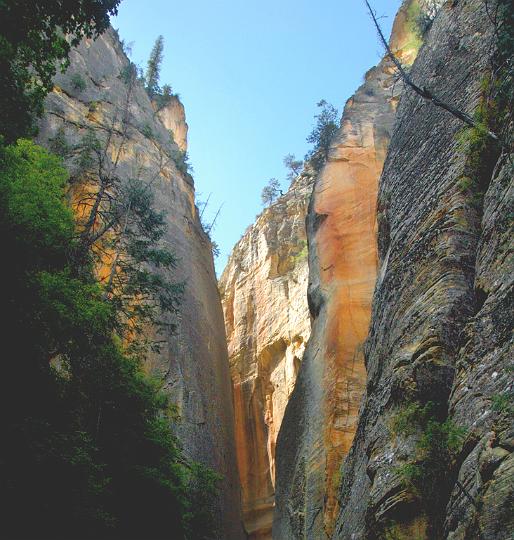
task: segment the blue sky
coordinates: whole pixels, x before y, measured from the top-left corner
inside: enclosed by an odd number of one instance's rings
[[[160,84],[169,83],[184,103],[189,127],[189,150],[198,198],[204,200],[212,193],[204,221],[212,220],[218,208],[223,204],[213,235],[222,252],[216,262],[218,273],[222,271],[231,249],[261,210],[260,191],[270,178],[276,177],[287,187],[282,159],[288,152],[302,158],[308,149],[305,139],[311,130],[317,102],[323,97],[341,111],[345,102],[362,82],[364,73],[379,61],[382,52],[362,0],[181,0],[122,0],[118,16],[111,21],[126,43],[133,42],[132,59],[144,67],[153,43],[159,34],[164,35],[165,45]],[[388,34],[401,0],[373,0],[372,4],[383,18],[382,25]]]

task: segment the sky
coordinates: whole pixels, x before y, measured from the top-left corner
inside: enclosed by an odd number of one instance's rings
[[[208,225],[221,207],[212,236],[221,250],[215,264],[219,275],[222,271],[232,248],[262,209],[260,194],[264,185],[273,177],[281,181],[284,191],[288,188],[282,157],[291,152],[301,159],[309,149],[306,139],[313,126],[317,103],[323,98],[342,111],[344,104],[362,82],[365,72],[379,61],[383,53],[362,0],[145,0],[122,0],[118,14],[111,22],[125,42],[132,45],[131,59],[144,68],[157,35],[164,36],[164,59],[162,64],[160,82],[170,84],[184,104],[189,128],[188,147],[198,201],[204,201],[211,195],[203,219]],[[373,0],[372,4],[380,16],[384,31],[388,35],[401,0]]]

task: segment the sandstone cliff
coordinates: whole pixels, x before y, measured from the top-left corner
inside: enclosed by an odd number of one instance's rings
[[[295,180],[288,191],[263,212],[235,246],[220,281],[229,352],[231,374],[234,393],[236,448],[242,491],[244,523],[250,538],[257,539],[271,538],[271,530],[274,500],[275,466],[275,444],[286,405],[294,386],[299,366],[310,331],[310,321],[307,303],[307,243],[304,223],[312,185],[312,175],[306,171]]]
[[[309,298],[313,323],[313,328],[300,371],[296,387],[286,411],[277,447],[277,480],[276,505],[273,532],[275,538],[307,538],[318,539],[330,536],[338,513],[337,493],[341,479],[340,466],[352,443],[356,427],[359,406],[366,379],[363,351],[371,313],[371,301],[377,272],[376,209],[378,182],[389,142],[401,85],[397,82],[391,61],[387,58],[366,74],[365,82],[347,102],[341,121],[341,126],[333,141],[328,160],[315,182],[307,223],[309,243]],[[412,63],[420,43],[414,34],[410,12],[414,2],[405,2],[395,19],[390,44],[405,64]]]
[[[173,94],[170,98],[168,103],[157,111],[158,116],[165,128],[172,132],[174,141],[181,151],[187,151],[187,140],[188,126],[186,120],[184,107],[177,96]]]
[[[459,140],[463,123],[409,91],[402,97],[380,185],[379,202],[379,275],[374,295],[370,332],[365,349],[367,375],[366,390],[354,443],[342,470],[341,508],[333,538],[399,538],[506,539],[512,536],[513,465],[512,406],[497,404],[513,392],[509,371],[512,360],[512,261],[506,208],[513,205],[512,165],[486,144],[472,156]],[[410,74],[455,106],[471,114],[483,98],[484,78],[494,54],[493,29],[481,0],[446,2],[436,18]]]
[[[202,229],[195,204],[193,179],[185,171],[180,152],[186,150],[187,125],[182,105],[175,97],[157,115],[144,89],[137,81],[133,86],[128,81],[129,63],[112,28],[95,41],[85,40],[71,52],[69,69],[56,77],[54,90],[46,100],[45,113],[40,126],[39,141],[64,155],[73,180],[77,181],[78,148],[86,135],[93,133],[106,151],[105,156],[116,175],[125,178],[138,176],[151,185],[155,193],[157,209],[166,211],[168,229],[165,243],[178,256],[178,267],[171,279],[185,284],[185,293],[177,316],[175,332],[164,336],[165,342],[161,352],[149,358],[146,368],[162,379],[163,387],[178,406],[181,419],[177,433],[187,455],[213,468],[223,475],[218,512],[220,538],[234,539],[243,538],[240,515],[239,486],[234,447],[232,396],[222,311],[215,277],[210,241]]]

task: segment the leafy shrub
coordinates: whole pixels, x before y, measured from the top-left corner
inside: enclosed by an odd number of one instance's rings
[[[403,408],[396,414],[391,423],[392,431],[398,435],[409,436],[414,436],[420,433],[416,446],[416,452],[415,461],[398,466],[396,471],[401,477],[406,487],[421,500],[427,513],[430,517],[432,534],[437,538],[438,528],[441,524],[441,516],[451,484],[451,471],[455,457],[460,450],[466,433],[466,429],[456,426],[450,418],[443,421],[437,418],[435,403],[429,402],[424,405],[417,403],[412,403]]]
[[[188,152],[176,149],[172,154],[172,158],[177,168],[181,173],[186,174],[191,174],[193,171],[192,167],[189,161],[189,157]]]
[[[506,391],[499,394],[492,395],[492,407],[494,411],[501,413],[506,413],[510,414],[514,413],[514,391]]]
[[[100,104],[100,102],[95,100],[91,101],[90,101],[88,105],[88,111],[91,113],[93,113],[97,111]]]
[[[146,138],[153,140],[154,138],[155,140],[155,135],[150,125],[148,124],[146,124],[142,127],[141,132]]]
[[[82,76],[81,75],[76,73],[72,75],[71,80],[72,85],[74,89],[80,92],[84,91],[86,87],[86,83]]]

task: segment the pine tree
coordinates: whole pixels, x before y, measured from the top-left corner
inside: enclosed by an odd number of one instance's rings
[[[263,189],[261,193],[261,198],[263,205],[268,205],[272,204],[277,197],[282,194],[280,187],[279,181],[275,178],[271,178],[268,183]]]
[[[306,161],[310,161],[315,170],[319,171],[328,158],[330,146],[333,139],[338,128],[337,120],[338,112],[335,107],[324,100],[322,100],[316,104],[322,110],[319,114],[315,116],[316,124],[306,140],[315,146],[305,157]]]
[[[287,179],[291,182],[299,175],[303,167],[303,161],[297,160],[294,154],[287,154],[283,160],[284,165],[288,170]]]
[[[148,61],[145,79],[146,85],[146,89],[150,97],[152,97],[159,92],[159,84],[160,70],[163,57],[164,40],[161,34],[156,40],[153,47]]]

